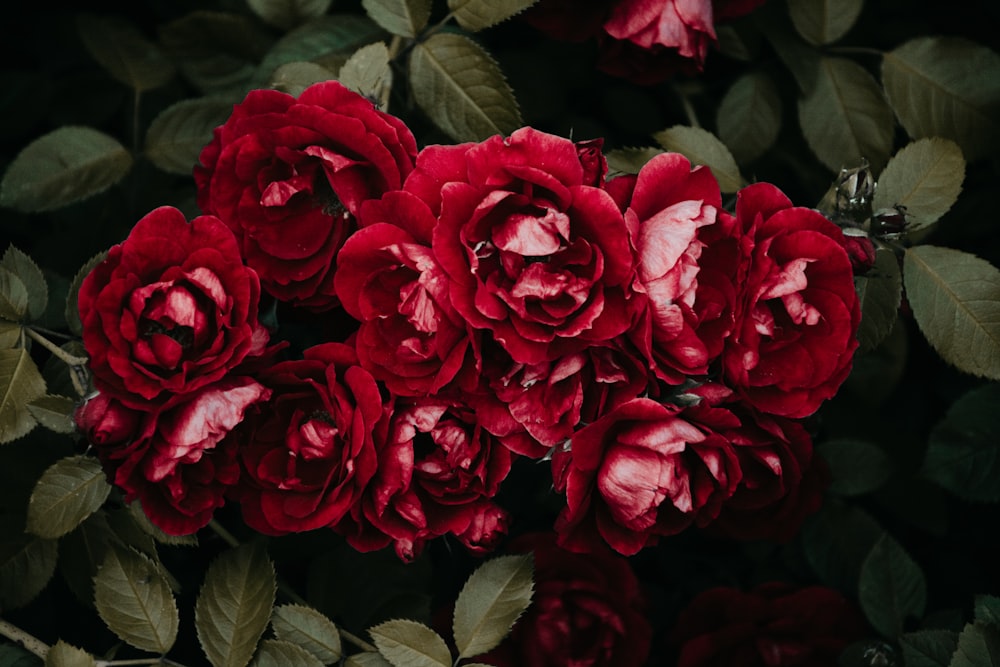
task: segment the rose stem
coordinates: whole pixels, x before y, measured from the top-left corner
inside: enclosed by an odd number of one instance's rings
[[[48,645],[25,631],[0,618],[0,634],[6,637],[33,654],[44,660],[50,648]]]

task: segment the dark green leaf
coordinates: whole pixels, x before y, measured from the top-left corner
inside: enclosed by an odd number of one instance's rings
[[[355,653],[348,657],[343,667],[392,667],[392,664],[378,653],[372,652]]]
[[[369,629],[373,642],[383,656],[395,667],[450,667],[452,663],[450,652],[444,640],[435,631],[423,624],[408,620],[391,620]]]
[[[373,21],[392,34],[411,38],[415,38],[426,26],[431,13],[432,4],[431,0],[362,0],[362,6]]]
[[[899,641],[906,667],[948,667],[952,656],[957,648],[958,640],[958,633],[948,630],[939,630],[935,629],[903,634],[899,637]]]
[[[66,126],[55,130],[35,140],[20,152],[8,168],[0,185],[0,204],[25,212],[39,212],[57,209],[98,194],[122,179],[132,167],[132,156],[115,138],[88,127]]]
[[[384,108],[383,102],[388,100],[388,95],[392,85],[392,72],[390,65],[388,49],[383,42],[377,42],[361,48],[350,57],[341,68],[337,77],[342,84],[376,103],[380,108]]]
[[[468,30],[473,32],[481,30],[497,24],[523,11],[539,0],[448,0],[448,6],[459,25]]]
[[[27,309],[28,319],[32,321],[39,319],[45,312],[48,301],[48,285],[43,273],[34,261],[25,253],[11,245],[7,250],[0,261],[0,267],[6,269],[20,280],[23,284],[27,293]]]
[[[85,651],[64,642],[61,640],[50,648],[46,655],[44,663],[45,667],[94,667],[96,663],[93,657]]]
[[[909,304],[923,334],[942,358],[964,372],[992,379],[1000,379],[1000,270],[976,256],[953,249],[928,245],[908,248],[904,257],[904,283]]]
[[[28,311],[28,290],[24,283],[19,277],[9,270],[0,265],[0,318],[10,323],[20,322]]]
[[[606,157],[610,172],[617,172],[627,174],[637,174],[646,163],[657,155],[663,152],[661,148],[651,147],[634,147],[628,148],[615,149],[607,152]]]
[[[99,461],[91,456],[79,455],[61,459],[48,468],[36,484],[29,503],[26,529],[40,537],[57,538],[70,532],[101,506],[111,490]]]
[[[857,590],[861,566],[871,549],[882,533],[880,526],[864,510],[829,499],[820,511],[805,521],[801,534],[803,547],[807,561],[823,582],[845,592],[852,592]]]
[[[78,32],[87,50],[94,59],[117,80],[139,92],[158,88],[171,80],[175,72],[174,66],[157,45],[144,37],[135,25],[119,16],[82,14],[77,17]]]
[[[796,29],[803,38],[815,45],[825,45],[836,41],[845,35],[855,23],[864,6],[864,0],[788,0],[789,12]]]
[[[1000,663],[1000,630],[992,626],[976,623],[970,623],[965,626],[958,639],[958,646],[949,667],[994,667]]]
[[[24,606],[33,600],[45,587],[54,574],[58,558],[58,541],[23,535],[22,536],[0,540],[0,612]]]
[[[934,36],[916,38],[885,55],[882,67],[882,78],[888,100],[904,128],[913,139],[937,136],[953,140],[960,146],[966,159],[971,161],[989,154],[1000,145],[1000,55],[986,47],[963,38]]]
[[[270,80],[274,71],[281,65],[292,62],[313,61],[332,54],[341,53],[351,53],[366,44],[376,40],[382,35],[381,29],[376,24],[366,17],[350,14],[337,14],[323,16],[311,20],[288,33],[277,42],[264,57],[257,71],[256,77],[258,81],[264,82]]]
[[[23,348],[10,350],[0,350],[0,444],[5,444],[25,435],[33,429],[37,422],[28,410],[27,405],[45,394],[45,383],[29,353]]]
[[[115,543],[125,546],[116,536],[109,525],[105,511],[98,511],[90,516],[73,531],[61,539],[59,570],[68,585],[76,596],[83,604],[93,607],[94,576],[102,563],[111,544]]]
[[[269,621],[276,591],[275,570],[261,543],[254,543],[241,546],[223,554],[210,566],[196,603],[195,620],[198,638],[205,653],[213,667],[242,667],[249,662]]]
[[[893,251],[881,248],[877,250],[875,263],[867,274],[855,277],[854,281],[861,305],[862,319],[857,334],[861,353],[875,349],[891,332],[897,320],[902,293],[902,277],[896,256]]]
[[[974,599],[975,610],[974,617],[976,622],[989,625],[1000,627],[1000,597],[989,595],[977,595]]]
[[[68,292],[65,312],[66,320],[71,332],[79,336],[82,334],[82,325],[78,308],[78,299],[79,291],[83,281],[90,272],[107,257],[107,252],[105,251],[94,256],[89,260],[78,270],[71,283]]]
[[[330,8],[333,0],[246,0],[251,10],[268,23],[284,30],[290,29],[309,19],[324,15]]]
[[[727,147],[713,134],[704,129],[679,125],[654,133],[653,137],[665,150],[681,153],[695,165],[704,165],[710,168],[717,181],[722,192],[734,192],[741,188],[745,183],[734,158]]]
[[[68,434],[74,433],[76,429],[73,415],[75,408],[75,400],[66,397],[55,395],[46,395],[33,401],[27,405],[28,410],[37,422],[44,427],[57,433]]]
[[[823,57],[818,62],[815,79],[811,88],[799,102],[799,120],[807,143],[826,167],[837,173],[844,165],[856,165],[866,158],[876,173],[885,165],[891,151],[894,127],[892,112],[884,99],[880,86],[866,70],[855,62],[843,58]]]
[[[520,114],[513,94],[497,64],[481,46],[462,35],[439,33],[416,45],[411,55],[409,66],[410,78],[415,101],[434,123],[457,141],[479,141],[496,134],[509,134],[522,125]]]
[[[43,661],[33,654],[19,647],[12,644],[0,643],[0,667],[43,667]]]
[[[323,667],[324,663],[307,650],[293,643],[281,640],[265,639],[261,644],[256,656],[251,664],[251,667]]]
[[[740,77],[729,89],[719,104],[717,120],[719,138],[729,149],[737,161],[744,164],[761,156],[773,145],[781,128],[782,116],[781,101],[776,88],[769,76],[762,72],[751,72]]]
[[[337,72],[323,65],[307,61],[286,63],[278,67],[273,73],[270,83],[271,87],[296,97],[300,95],[303,90],[317,82],[332,80],[337,78]]]
[[[0,319],[0,349],[9,349],[19,345],[21,340],[22,332],[22,327],[20,324]]]
[[[170,173],[190,176],[202,150],[212,140],[214,128],[225,122],[233,110],[233,102],[224,98],[200,98],[180,101],[163,110],[151,123],[146,135],[145,154],[154,165]]]
[[[318,611],[301,605],[281,605],[273,610],[271,621],[272,627],[277,638],[294,644],[306,650],[326,664],[334,663],[340,659],[342,652],[339,632],[335,624]]]
[[[825,442],[816,447],[816,451],[828,464],[832,479],[829,490],[842,496],[850,496],[867,494],[881,487],[892,473],[892,463],[888,456],[880,447],[867,441],[850,439],[838,439]]]
[[[937,137],[917,140],[902,149],[893,156],[878,179],[878,186],[873,199],[873,207],[876,211],[897,206],[905,207],[908,232],[917,231],[935,222],[951,208],[961,191],[965,173],[965,162],[960,148],[951,141]]]
[[[484,653],[496,647],[510,631],[517,619],[531,604],[533,585],[533,562],[530,555],[512,555],[495,558],[482,564],[471,575],[460,593],[456,602],[453,617],[453,631],[459,657],[467,658]]]
[[[883,533],[866,558],[861,568],[858,592],[859,602],[871,625],[884,636],[891,639],[897,637],[902,631],[907,617],[921,618],[925,610],[927,593],[925,577],[920,567],[892,537]]]
[[[160,573],[155,563],[148,557],[134,550],[113,546],[107,552],[94,580],[95,596],[94,600],[98,613],[111,631],[128,644],[147,651],[163,654],[170,650],[176,640],[179,622],[178,610],[167,581]]]

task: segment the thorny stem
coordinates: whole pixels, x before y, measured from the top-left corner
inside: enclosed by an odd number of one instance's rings
[[[48,645],[25,631],[0,618],[0,634],[9,639],[33,654],[44,660],[50,648]]]
[[[61,360],[71,366],[82,366],[89,362],[87,358],[70,354],[53,343],[30,327],[25,327],[24,330],[28,336],[37,342],[54,355]]]

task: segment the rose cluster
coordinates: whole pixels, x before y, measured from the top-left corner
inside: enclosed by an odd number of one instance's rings
[[[227,499],[237,502],[248,526],[270,536],[329,527],[361,551],[393,546],[400,558],[413,559],[429,540],[448,534],[477,554],[495,548],[513,520],[495,498],[517,459],[551,460],[553,486],[567,501],[555,524],[559,546],[582,553],[610,548],[626,556],[692,525],[732,538],[787,538],[817,505],[824,478],[802,421],[836,392],[850,370],[860,312],[843,233],[815,210],[795,206],[773,185],[746,186],[728,213],[712,173],[677,154],[659,154],[634,175],[609,176],[600,141],[575,142],[529,128],[475,143],[418,147],[405,124],[335,82],[323,82],[294,97],[275,91],[251,91],[203,151],[195,175],[202,215],[188,223],[176,209],[153,210],[84,281],[79,301],[97,394],[76,416],[114,480],[165,531],[182,534],[201,528]],[[262,292],[279,314],[308,324],[311,347],[297,353],[258,320]]]

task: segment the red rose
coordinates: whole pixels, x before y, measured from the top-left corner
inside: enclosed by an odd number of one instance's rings
[[[566,552],[555,545],[551,534],[533,533],[521,536],[507,546],[512,553],[534,552],[534,590],[532,604],[517,622],[508,638],[496,649],[481,658],[482,662],[507,667],[637,667],[644,663],[651,645],[652,629],[644,614],[644,605],[639,583],[627,560],[606,549],[587,554]]]
[[[835,590],[818,586],[796,588],[782,581],[763,584],[748,592],[722,587],[710,589],[699,594],[681,614],[670,638],[681,647],[677,667],[788,667],[798,665],[812,667],[836,667],[840,653],[846,645],[864,635],[864,625],[857,611]]]
[[[747,401],[763,412],[797,418],[811,415],[825,399],[832,397],[850,372],[860,317],[860,304],[854,287],[852,267],[840,229],[815,210],[795,207],[776,187],[762,182],[739,191],[736,206],[737,223],[754,244],[737,311],[736,331],[727,340],[722,362],[725,381]]]
[[[406,189],[420,196],[439,216],[433,235],[433,251],[450,282],[450,299],[455,309],[474,329],[487,330],[516,361],[529,364],[551,360],[594,342],[604,342],[623,332],[629,324],[625,289],[631,279],[633,264],[622,215],[608,192],[584,182],[596,174],[583,168],[576,144],[568,140],[524,127],[507,138],[495,136],[477,145],[422,152]]]
[[[712,0],[714,19],[716,23],[718,23],[741,17],[751,12],[765,3],[767,0]]]
[[[354,227],[354,218],[365,200],[379,197],[388,190],[398,189],[412,167],[417,148],[412,134],[400,120],[375,108],[371,102],[333,80],[312,85],[297,98],[275,90],[252,90],[224,124],[215,130],[214,140],[204,148],[194,174],[198,189],[198,203],[204,212],[219,216],[235,233],[246,262],[259,273],[265,290],[280,299],[321,311],[338,303],[333,283],[335,254]]]
[[[113,398],[100,395],[83,406],[76,415],[77,425],[90,436],[97,454],[113,482],[125,491],[126,503],[138,499],[150,520],[167,534],[180,535],[192,533],[208,524],[215,509],[224,505],[224,493],[239,477],[235,443],[227,436],[243,419],[249,406],[267,399],[269,390],[248,377],[232,377],[181,396],[156,409],[132,409]]]
[[[256,407],[247,418],[236,437],[240,441],[239,458],[245,473],[240,485],[232,490],[232,496],[240,503],[244,518],[249,526],[264,534],[277,535],[310,530],[335,524],[358,503],[362,492],[375,473],[377,446],[380,442],[384,409],[377,385],[369,373],[359,366],[353,350],[348,345],[328,343],[307,349],[300,360],[282,362],[260,374],[260,380],[273,391],[271,400]]]
[[[188,393],[219,380],[248,356],[262,353],[268,336],[257,320],[260,287],[256,273],[243,265],[235,237],[217,218],[200,216],[188,223],[180,210],[163,206],[142,217],[122,244],[112,247],[106,259],[84,279],[79,295],[84,345],[90,357],[90,366],[98,390],[131,406],[146,409],[150,401],[165,400],[174,395]]]
[[[676,64],[676,69],[701,70],[709,47],[716,39],[713,23],[712,3],[708,0],[618,0],[602,27],[613,42],[603,44],[602,69],[618,75],[625,75],[639,83],[650,83],[666,78],[673,68],[665,64],[671,61]],[[651,70],[629,69],[627,61],[629,51],[633,56],[641,54],[660,65]]]
[[[574,551],[588,551],[603,540],[621,554],[631,555],[656,542],[660,536],[676,534],[692,523],[704,526],[717,515],[723,501],[732,494],[741,477],[733,447],[728,441],[710,429],[697,426],[676,409],[646,398],[639,398],[621,405],[573,434],[570,451],[557,451],[552,460],[557,490],[566,492],[567,505],[557,519],[556,526],[560,545]],[[739,425],[729,412],[720,410],[711,414],[699,409],[697,416],[701,424],[710,423],[717,429]]]

